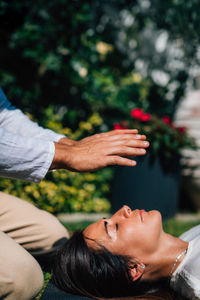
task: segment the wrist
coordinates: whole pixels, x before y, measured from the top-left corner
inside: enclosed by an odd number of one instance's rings
[[[66,162],[65,164],[66,157],[66,153],[67,153],[66,149],[66,145],[54,142],[55,148],[55,152],[53,160],[49,169],[49,171],[52,170],[61,169],[65,168]]]

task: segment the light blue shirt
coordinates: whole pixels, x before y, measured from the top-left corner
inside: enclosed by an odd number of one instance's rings
[[[52,162],[55,152],[55,147],[53,142],[57,142],[64,136],[56,133],[48,129],[45,129],[41,127],[36,123],[30,120],[27,116],[23,114],[21,110],[15,108],[7,99],[1,88],[0,89],[0,176],[4,177],[20,179],[35,182],[40,182],[45,176]]]

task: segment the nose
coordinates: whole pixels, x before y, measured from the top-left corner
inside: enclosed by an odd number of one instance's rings
[[[125,205],[120,209],[109,219],[106,220],[108,221],[112,221],[116,219],[117,221],[118,222],[124,219],[124,218],[128,218],[132,215],[132,211],[130,207],[126,205]]]
[[[132,211],[129,206],[125,205],[123,207],[116,212],[113,216],[113,217],[116,216],[122,216],[127,218],[130,217]]]
[[[128,218],[131,214],[132,211],[130,207],[126,205],[125,205],[120,209],[122,209],[124,216]]]

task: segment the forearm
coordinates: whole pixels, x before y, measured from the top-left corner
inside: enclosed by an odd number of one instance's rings
[[[48,171],[54,157],[55,151],[54,143],[37,139],[34,139],[25,137],[11,133],[0,127],[0,176],[5,177],[25,180],[35,182],[40,182],[44,177]]]

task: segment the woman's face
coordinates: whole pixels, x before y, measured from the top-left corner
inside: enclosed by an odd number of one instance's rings
[[[143,260],[151,255],[155,254],[158,248],[161,241],[161,236],[163,232],[161,214],[157,211],[154,210],[147,212],[144,210],[139,210],[137,209],[133,211],[127,206],[124,206],[119,210],[109,219],[103,219],[96,222],[87,227],[84,231],[84,235],[86,239],[87,243],[94,247],[95,243],[89,239],[91,239],[104,246],[113,253],[119,255],[126,255]]]

